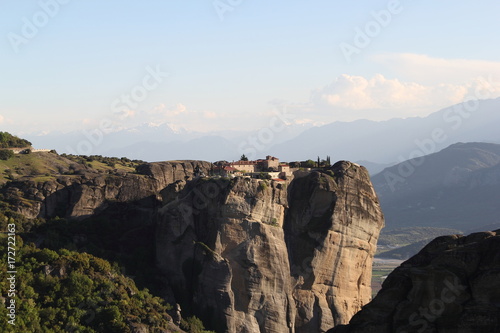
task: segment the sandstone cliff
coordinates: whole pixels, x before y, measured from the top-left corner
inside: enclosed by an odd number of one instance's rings
[[[475,233],[468,236],[445,236],[437,238],[416,255],[404,263],[390,274],[384,283],[381,290],[373,300],[352,318],[349,325],[331,329],[332,333],[377,332],[500,332],[500,229],[492,232]]]
[[[36,182],[27,177],[21,180],[8,183],[2,190],[6,200],[12,202],[18,212],[30,218],[42,217],[49,218],[56,216],[74,218],[82,218],[90,216],[106,208],[109,202],[127,202],[140,200],[150,197],[161,199],[160,191],[168,185],[178,180],[192,179],[197,165],[202,172],[208,173],[212,166],[210,162],[198,161],[175,161],[167,162],[146,163],[137,168],[137,173],[113,174],[103,174],[91,169],[80,169],[76,175],[58,175],[51,180],[40,182]]]
[[[156,254],[156,262],[163,275],[150,276],[152,280],[162,279],[165,287],[165,296],[170,304],[180,303],[184,315],[194,314],[218,332],[324,332],[334,326],[346,323],[370,298],[371,265],[377,239],[384,222],[378,201],[365,168],[349,162],[338,162],[330,170],[316,171],[297,177],[289,183],[245,178],[225,179],[194,177],[196,166],[207,175],[212,167],[212,163],[196,161],[177,161],[145,164],[137,167],[137,172],[97,171],[82,166],[70,175],[55,174],[42,181],[33,176],[6,184],[0,191],[14,209],[28,217],[50,218],[56,216],[81,219],[97,215],[104,218],[92,221],[93,234],[84,235],[90,225],[83,223],[79,228],[73,245],[83,249],[100,243],[112,257],[129,256],[136,248],[147,254],[150,247]],[[96,235],[99,223],[115,224],[106,228],[108,240]],[[154,259],[149,256],[143,260],[148,263]],[[47,237],[38,237],[38,241],[46,241]]]
[[[287,186],[283,183],[241,178],[231,180],[199,179],[190,183],[178,182],[163,190],[164,206],[159,213],[156,244],[158,265],[168,278],[168,283],[177,301],[220,332],[323,332],[335,325],[346,323],[370,298],[371,264],[379,232],[383,225],[383,217],[366,169],[349,162],[339,162],[326,172],[313,172],[307,176],[295,179]]]

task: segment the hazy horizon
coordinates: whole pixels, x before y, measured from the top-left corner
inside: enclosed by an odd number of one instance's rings
[[[500,5],[491,0],[479,3],[455,2],[450,7],[443,3],[395,1],[368,1],[341,4],[324,1],[315,4],[279,1],[271,3],[238,1],[186,2],[156,1],[146,4],[109,1],[105,3],[45,0],[37,2],[21,3],[12,1],[1,3],[2,41],[0,125],[5,130],[17,134],[99,129],[103,121],[112,123],[113,128],[131,128],[144,124],[168,124],[172,129],[200,132],[227,131],[251,131],[268,126],[277,113],[287,113],[286,125],[309,126],[362,119],[377,120],[425,116],[442,108],[476,97],[494,98],[500,96],[500,46],[491,39],[500,24],[495,16]]]

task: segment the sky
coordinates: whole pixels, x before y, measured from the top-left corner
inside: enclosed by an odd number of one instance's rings
[[[266,125],[278,113],[288,113],[289,124],[322,124],[360,119],[380,120],[422,116],[470,98],[492,98],[500,96],[499,1],[372,1],[224,0],[99,1],[44,0],[36,1],[0,0],[0,128],[17,134],[92,129],[110,121],[118,128],[167,123],[173,128],[204,132],[227,130],[254,130]]]

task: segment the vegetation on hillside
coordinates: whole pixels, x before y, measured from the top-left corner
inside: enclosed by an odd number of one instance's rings
[[[171,307],[159,297],[161,290],[160,274],[155,265],[154,246],[154,226],[143,222],[149,219],[142,216],[143,212],[132,203],[109,203],[109,208],[98,215],[80,221],[57,218],[47,221],[41,218],[29,219],[15,211],[21,202],[6,200],[12,181],[23,181],[27,184],[55,180],[61,177],[76,177],[91,173],[118,174],[135,173],[136,168],[144,161],[96,156],[59,155],[54,151],[49,153],[19,154],[7,160],[0,160],[0,229],[4,232],[9,224],[16,224],[16,324],[14,328],[5,320],[0,321],[0,332],[134,332],[147,330],[151,332],[182,332],[180,328],[174,325],[168,312]],[[205,332],[203,324],[198,318],[191,316],[181,321],[181,327],[187,332]],[[0,271],[1,301],[10,302],[8,291],[10,286],[5,264]],[[1,233],[0,238],[1,261],[7,263],[7,234]],[[7,305],[0,307],[0,316],[7,318]],[[18,197],[23,203],[26,198]]]
[[[25,245],[19,235],[17,239],[16,296],[16,306],[15,329],[5,320],[0,321],[0,331],[5,332],[127,332],[133,332],[135,327],[146,326],[153,332],[163,329],[172,332],[171,317],[166,314],[170,306],[157,297],[152,296],[147,290],[139,290],[131,279],[124,276],[107,261],[88,254],[62,249],[56,252],[48,249],[38,249],[32,243]],[[2,271],[0,287],[4,296],[9,288],[9,282],[6,278],[6,272]],[[7,249],[4,240],[0,246],[3,262],[7,261]],[[0,313],[1,318],[7,318],[7,307],[1,306]]]
[[[310,159],[303,161],[298,161],[290,162],[289,164],[291,168],[327,168],[331,167],[331,160],[330,156],[326,156],[326,158],[322,159],[318,156],[316,160],[316,161]]]
[[[127,210],[125,206],[118,210],[129,216],[128,220],[122,216],[102,216],[80,221],[70,221],[57,218],[47,222],[42,219],[28,219],[21,215],[12,211],[7,203],[0,201],[0,226],[2,230],[8,230],[8,224],[16,224],[16,284],[17,296],[16,324],[15,331],[5,320],[0,322],[0,332],[132,332],[144,325],[151,332],[179,332],[168,313],[172,307],[159,298],[154,296],[159,290],[154,282],[159,273],[155,268],[152,242],[145,242],[151,246],[142,247],[138,244],[129,242],[130,238],[153,237],[145,230],[138,229],[131,211]],[[180,322],[187,332],[205,332],[203,324],[194,316]],[[0,272],[0,285],[1,295],[7,300],[8,290],[7,270],[5,265]],[[3,234],[0,237],[0,254],[2,262],[7,263],[7,235]],[[0,316],[6,319],[7,311],[5,306],[0,308]],[[113,264],[103,259],[95,254],[108,258],[112,258]],[[152,285],[153,291],[146,290],[145,285]],[[133,228],[133,235],[124,235]],[[128,251],[123,250],[128,244]],[[136,281],[142,286],[138,287]]]
[[[379,253],[377,256],[385,259],[389,259],[406,260],[415,255],[421,250],[429,243],[436,238],[430,238],[418,241],[405,246]]]
[[[434,238],[445,235],[458,234],[462,234],[461,231],[454,229],[426,227],[407,227],[390,230],[382,230],[377,245],[377,251],[376,256],[391,259],[405,260],[417,253]]]
[[[0,148],[19,148],[28,147],[32,145],[28,140],[22,139],[7,132],[0,132]]]
[[[63,154],[59,155],[54,152],[49,153],[18,154],[7,160],[0,160],[0,184],[10,181],[24,179],[28,179],[37,182],[42,182],[50,180],[55,180],[58,176],[65,175],[76,175],[88,172],[115,174],[136,173],[136,167],[146,162],[138,160],[131,160],[127,158],[104,157],[96,155],[90,156],[80,156]]]
[[[71,168],[75,168],[74,163],[55,154],[51,153],[36,153],[32,154],[18,154],[6,161],[0,160],[0,183],[19,179],[23,177],[31,177],[34,181],[36,177],[46,177],[64,174],[69,172]]]
[[[61,156],[70,160],[76,163],[93,168],[97,169],[108,168],[117,168],[122,169],[129,172],[133,172],[136,166],[147,162],[140,160],[131,160],[125,157],[120,158],[114,157],[106,157],[99,155],[89,155],[91,156],[81,155],[61,154]]]

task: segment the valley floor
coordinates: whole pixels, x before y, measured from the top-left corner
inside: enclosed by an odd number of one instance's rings
[[[372,299],[380,290],[383,282],[386,277],[397,267],[403,262],[403,260],[391,259],[378,258],[374,258],[373,262],[372,275]]]

